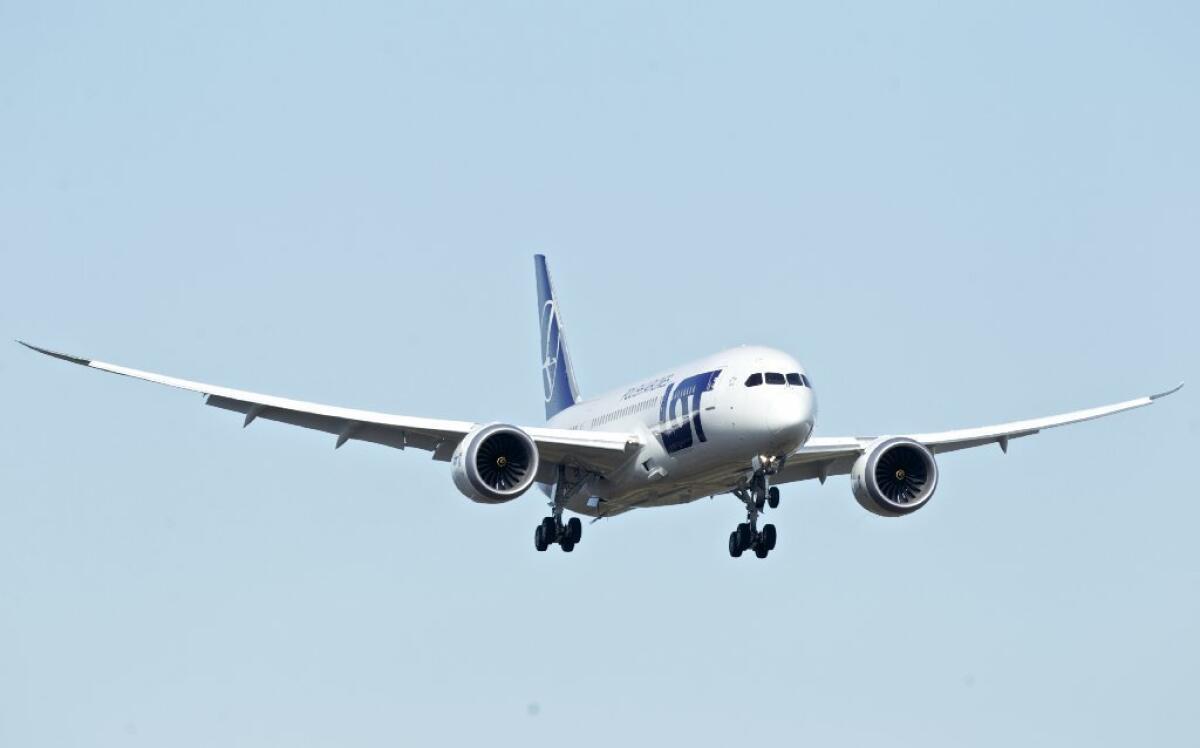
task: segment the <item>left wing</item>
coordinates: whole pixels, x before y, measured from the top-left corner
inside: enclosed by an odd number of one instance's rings
[[[996,443],[1006,452],[1010,440],[1035,434],[1042,430],[1095,419],[1146,406],[1181,389],[1182,383],[1171,390],[1119,403],[1052,416],[981,427],[941,432],[903,435],[926,446],[936,454],[949,452]],[[816,478],[823,482],[828,476],[848,474],[856,460],[877,437],[813,437],[808,443],[791,454],[774,482],[791,482]]]
[[[34,351],[82,366],[203,394],[208,405],[245,414],[243,427],[260,418],[324,432],[336,435],[335,449],[350,440],[372,442],[400,449],[411,448],[432,451],[434,460],[448,461],[462,438],[479,423],[388,414],[305,402],[190,381],[56,352],[18,341]],[[640,444],[639,438],[633,434],[534,427],[521,427],[537,444],[542,466],[537,480],[553,482],[557,465],[570,463],[604,475],[626,462]]]

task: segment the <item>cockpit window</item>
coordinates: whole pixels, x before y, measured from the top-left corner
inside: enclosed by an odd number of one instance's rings
[[[746,381],[745,384],[746,387],[753,387],[761,385],[763,382],[763,377],[761,373],[756,373],[749,376]]]
[[[803,386],[802,376],[798,373],[793,372],[786,375],[786,378],[789,385],[799,386]]]
[[[770,385],[781,385],[785,384],[785,378],[783,374],[775,372],[770,372],[765,375],[765,382]]]
[[[811,380],[807,375],[801,375],[805,386],[811,388],[813,387]]]

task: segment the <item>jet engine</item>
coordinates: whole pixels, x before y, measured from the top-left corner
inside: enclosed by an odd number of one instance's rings
[[[877,515],[891,517],[907,515],[924,506],[936,490],[938,479],[938,469],[933,453],[925,446],[907,437],[883,438],[873,443],[856,461],[851,472],[851,483],[855,498],[862,507]]]
[[[495,504],[509,501],[523,494],[533,484],[539,465],[539,453],[535,442],[526,432],[515,426],[496,423],[477,427],[467,434],[457,447],[451,459],[452,476],[456,487],[469,498],[478,503]]]

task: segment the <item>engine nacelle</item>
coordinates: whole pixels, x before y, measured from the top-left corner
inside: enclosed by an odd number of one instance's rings
[[[459,444],[451,459],[452,474],[455,485],[462,493],[475,502],[491,504],[507,502],[523,494],[533,483],[539,467],[539,454],[536,444],[528,434],[516,426],[495,423],[477,427],[467,434]]]
[[[913,440],[901,437],[877,440],[856,460],[851,472],[851,483],[855,498],[862,507],[877,515],[891,517],[910,514],[925,505],[936,490],[938,479],[938,469],[934,455],[927,447]]]

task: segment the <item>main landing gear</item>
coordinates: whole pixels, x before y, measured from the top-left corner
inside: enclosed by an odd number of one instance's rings
[[[582,521],[577,517],[573,517],[564,523],[563,516],[564,508],[571,497],[581,489],[589,478],[588,474],[577,468],[559,466],[556,480],[549,504],[552,514],[542,520],[535,530],[534,540],[536,551],[543,552],[551,545],[558,544],[564,552],[570,553],[581,540],[582,532]]]
[[[747,487],[736,489],[733,493],[745,504],[747,512],[747,521],[738,525],[729,537],[728,548],[731,557],[738,558],[747,550],[753,550],[757,558],[766,558],[776,545],[777,531],[773,524],[766,524],[758,529],[758,519],[765,506],[775,509],[779,506],[780,500],[779,488],[769,485],[771,475],[776,473],[781,464],[779,460],[756,459],[754,473]]]
[[[535,547],[537,551],[544,552],[551,544],[558,544],[564,552],[571,552],[580,540],[582,533],[582,523],[578,517],[573,517],[566,523],[562,522],[561,511],[554,516],[545,517],[535,530]]]
[[[770,551],[774,549],[777,541],[777,533],[775,525],[769,523],[764,525],[760,531],[755,531],[751,523],[742,523],[730,534],[728,547],[731,557],[740,557],[744,551],[753,549],[757,558],[766,558]]]

